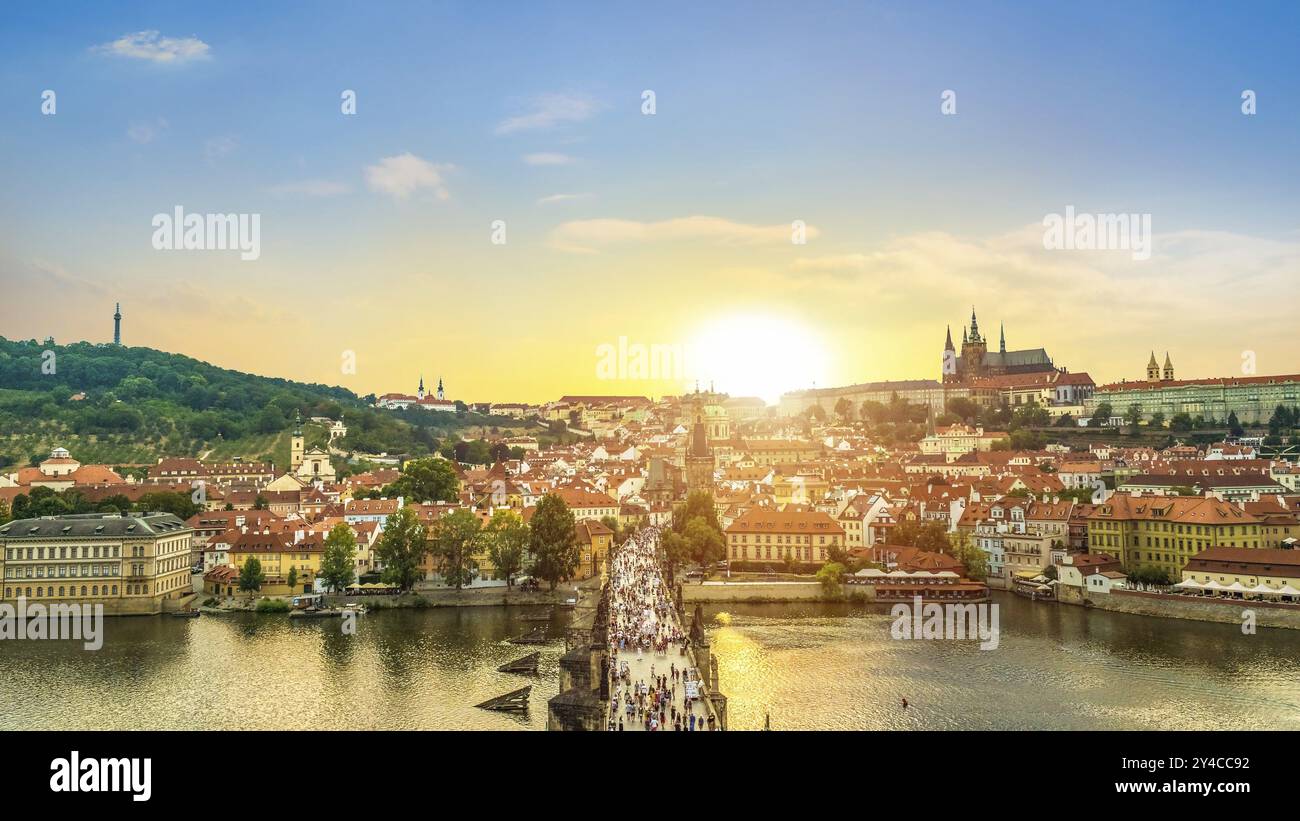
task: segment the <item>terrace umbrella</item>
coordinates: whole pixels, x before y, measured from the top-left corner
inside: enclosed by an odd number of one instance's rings
[[[1186,589],[1202,589],[1202,585],[1201,585],[1193,579],[1186,579],[1174,585],[1175,588]]]
[[[1289,596],[1300,596],[1300,589],[1297,589],[1288,583],[1282,586],[1278,592],[1282,595]]]

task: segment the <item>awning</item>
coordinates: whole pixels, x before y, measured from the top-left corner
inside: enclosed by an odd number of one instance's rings
[[[1184,589],[1202,589],[1202,585],[1198,583],[1193,579],[1187,579],[1174,585],[1174,587]]]

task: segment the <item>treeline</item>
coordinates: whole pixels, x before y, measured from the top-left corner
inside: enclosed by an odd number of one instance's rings
[[[48,487],[39,486],[24,494],[17,494],[10,508],[0,499],[0,524],[13,520],[87,513],[105,513],[158,512],[171,513],[185,521],[203,508],[193,502],[188,494],[166,491],[143,494],[137,502],[132,502],[124,495],[110,496],[96,502],[87,499],[76,488],[60,493]]]
[[[0,429],[12,433],[34,432],[41,423],[55,423],[79,435],[122,435],[139,442],[168,443],[169,453],[194,452],[219,440],[227,441],[288,431],[296,415],[343,418],[350,430],[340,446],[351,451],[423,454],[439,452],[455,431],[474,424],[508,424],[512,422],[466,413],[393,412],[373,408],[374,395],[360,397],[345,388],[249,374],[222,368],[185,356],[146,348],[78,343],[67,345],[0,339],[0,407]]]

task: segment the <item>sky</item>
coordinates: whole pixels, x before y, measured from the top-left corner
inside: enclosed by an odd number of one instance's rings
[[[987,334],[1005,325],[1009,349],[1044,347],[1058,364],[1105,382],[1142,377],[1151,350],[1170,353],[1180,378],[1239,375],[1248,352],[1259,374],[1300,372],[1291,344],[1300,292],[1300,53],[1293,47],[1300,7],[1287,3],[796,3],[222,3],[218,12],[186,3],[10,5],[0,43],[0,336],[110,342],[114,303],[122,303],[124,343],[180,352],[225,367],[384,394],[443,379],[450,399],[537,402],[577,393],[665,395],[696,383],[775,401],[782,391],[877,380],[939,377],[945,327],[958,338],[973,305]],[[1150,215],[1151,251],[1045,248],[1044,219],[1064,212]],[[258,217],[259,251],[156,249],[154,218],[181,212]],[[655,346],[655,367],[637,370],[635,354]],[[1243,113],[1244,91],[1254,92],[1255,114]],[[345,91],[355,92],[355,113],[343,113]]]

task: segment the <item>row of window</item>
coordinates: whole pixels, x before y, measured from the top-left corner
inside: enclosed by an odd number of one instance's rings
[[[799,537],[788,535],[777,534],[776,544],[811,543],[811,536]],[[773,538],[771,534],[755,534],[754,539],[755,544],[773,544]],[[730,538],[736,543],[747,544],[749,540],[747,534],[732,534]],[[818,536],[818,544],[826,544],[827,536]],[[838,544],[838,538],[833,535],[831,544]]]
[[[43,586],[19,588],[5,587],[5,598],[9,599],[19,595],[29,598],[39,598],[52,597],[56,598],[118,595],[118,585],[106,585],[81,585],[79,594],[77,586],[60,586],[56,588],[52,586],[47,587]],[[127,594],[148,594],[148,585],[127,585]]]
[[[755,546],[752,551],[748,547],[733,545],[730,556],[734,559],[761,559],[770,560],[774,558],[772,547],[768,546],[761,547]],[[777,549],[775,558],[779,560],[790,557],[796,560],[812,561],[812,548],[806,546],[793,548]],[[825,561],[828,557],[826,548],[818,548],[816,552],[820,554],[820,560]]]
[[[17,567],[9,566],[5,568],[5,578],[42,578],[67,577],[78,578],[82,577],[121,576],[119,564],[90,564],[88,565],[56,565],[23,566]],[[143,564],[140,571],[134,575],[143,575]]]

